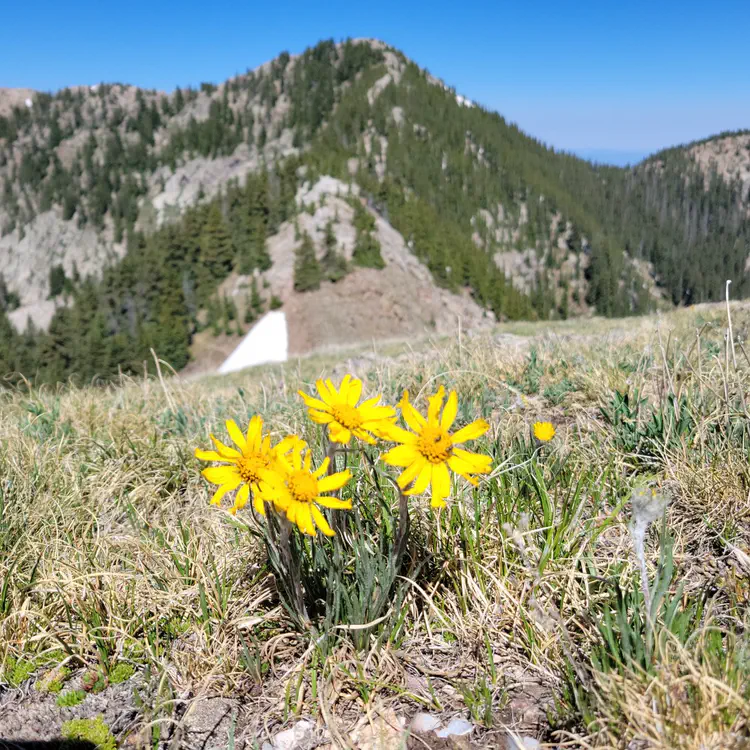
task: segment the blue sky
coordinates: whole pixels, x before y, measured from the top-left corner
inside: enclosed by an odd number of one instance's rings
[[[382,0],[376,3],[346,2],[246,2],[171,0],[118,2],[35,0],[6,4],[0,27],[0,85],[51,90],[74,84],[117,81],[166,90],[207,80],[217,82],[266,61],[285,49],[295,54],[322,38],[371,36],[384,39],[467,96],[515,121],[527,132],[559,148],[620,160],[725,130],[750,127],[750,0],[716,0],[712,3],[674,0],[574,2],[561,0],[531,1],[398,2]]]

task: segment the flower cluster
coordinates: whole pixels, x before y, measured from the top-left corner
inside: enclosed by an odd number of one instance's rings
[[[326,427],[330,443],[349,445],[353,438],[367,445],[394,442],[379,455],[383,464],[401,469],[396,481],[403,495],[421,495],[429,490],[433,508],[443,508],[451,494],[451,474],[458,475],[476,487],[479,477],[491,471],[491,457],[463,449],[465,442],[481,437],[490,429],[488,423],[480,418],[452,432],[458,412],[458,396],[454,390],[447,394],[442,386],[428,400],[427,415],[413,407],[406,390],[398,404],[403,426],[395,409],[380,403],[380,395],[362,401],[363,381],[346,374],[337,389],[330,379],[316,381],[317,396],[299,391],[312,422]],[[330,472],[330,456],[314,470],[310,449],[302,438],[291,434],[274,445],[270,436],[263,433],[263,419],[254,415],[244,435],[233,420],[226,421],[227,430],[236,448],[226,446],[212,435],[213,451],[195,450],[196,458],[224,464],[203,469],[203,476],[218,487],[211,501],[218,506],[227,493],[237,490],[230,512],[235,513],[246,505],[252,496],[254,510],[264,516],[268,504],[307,535],[315,535],[318,529],[331,537],[334,533],[319,507],[350,510],[352,502],[327,494],[340,490],[352,477],[350,470]],[[533,429],[540,441],[550,440],[555,431],[550,423],[537,423]]]
[[[229,511],[233,514],[244,507],[252,494],[254,508],[261,516],[266,514],[266,503],[271,503],[277,512],[283,513],[305,533],[314,535],[316,527],[328,535],[334,534],[317,506],[333,508],[351,508],[351,502],[322,494],[341,489],[351,478],[350,472],[346,471],[326,475],[329,459],[325,460],[317,470],[312,469],[312,458],[306,442],[296,435],[289,435],[273,446],[270,435],[263,435],[263,422],[259,416],[253,416],[244,435],[233,419],[226,422],[227,431],[237,448],[230,448],[211,435],[216,451],[195,450],[195,456],[201,460],[223,462],[223,466],[214,466],[204,469],[202,474],[210,482],[219,486],[210,502],[218,506],[229,491],[238,490]]]

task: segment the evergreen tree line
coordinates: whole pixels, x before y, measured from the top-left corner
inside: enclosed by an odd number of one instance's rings
[[[57,291],[69,295],[69,304],[58,307],[47,332],[38,332],[31,324],[22,335],[15,332],[4,309],[0,309],[0,373],[12,375],[4,381],[11,384],[20,372],[40,384],[73,380],[80,383],[116,378],[120,372],[136,373],[153,368],[152,349],[178,370],[187,364],[192,337],[201,326],[200,310],[208,309],[209,317],[218,284],[234,269],[249,273],[270,267],[265,238],[292,215],[297,184],[297,162],[291,159],[275,173],[266,171],[249,175],[245,185],[231,184],[224,194],[209,202],[187,210],[179,222],[164,227],[147,237],[140,233],[131,234],[126,255],[121,262],[105,271],[101,280],[83,279],[67,291],[64,275],[53,269]],[[243,329],[234,304],[222,299],[221,324],[227,333],[241,333]],[[260,314],[262,301],[251,298],[251,306]]]

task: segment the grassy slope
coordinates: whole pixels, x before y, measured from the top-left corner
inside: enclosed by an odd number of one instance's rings
[[[345,734],[364,711],[390,707],[403,716],[424,708],[448,715],[467,714],[478,724],[478,746],[491,746],[519,716],[526,716],[526,731],[599,747],[621,747],[638,737],[656,748],[732,747],[748,736],[748,667],[741,657],[745,636],[750,534],[748,416],[743,395],[750,381],[750,362],[738,346],[736,369],[722,348],[725,313],[721,307],[701,307],[656,318],[516,325],[485,335],[388,347],[387,356],[320,357],[218,379],[129,381],[113,388],[2,394],[0,402],[0,655],[5,682],[18,682],[31,668],[66,660],[73,671],[132,662],[142,677],[141,722],[164,720],[164,740],[172,719],[185,709],[169,697],[221,694],[242,698],[238,724],[256,737],[296,714],[322,716]],[[450,510],[437,519],[422,498],[412,499],[417,558],[430,558],[407,591],[404,627],[358,654],[341,630],[321,655],[283,614],[264,568],[264,553],[243,522],[208,506],[209,490],[191,453],[213,433],[224,434],[223,420],[261,413],[277,436],[293,430],[314,438],[295,391],[322,373],[338,378],[351,367],[392,404],[405,387],[419,403],[440,382],[459,391],[462,423],[482,414],[493,428],[475,447],[492,452],[500,469],[473,494],[460,484]],[[616,607],[615,582],[627,592],[637,591],[637,575],[628,528],[630,492],[645,480],[671,499],[667,524],[675,538],[672,592],[682,582],[678,611],[686,611],[683,636],[668,635],[656,619],[661,642],[648,673],[612,665],[622,637],[607,646],[596,626]],[[598,408],[612,404],[614,391],[638,388],[648,402],[637,419],[607,423]],[[556,439],[533,457],[529,432],[535,419],[550,419],[558,428]],[[746,339],[750,307],[734,306],[734,333]],[[658,537],[653,527],[646,543],[650,575],[656,574]],[[711,598],[692,621],[688,611],[707,590]],[[662,428],[649,430],[651,408],[664,418]],[[677,419],[669,409],[671,392],[682,405]]]

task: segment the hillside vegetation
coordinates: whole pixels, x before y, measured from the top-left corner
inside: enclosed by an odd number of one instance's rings
[[[472,733],[454,745],[414,728],[408,747],[505,747],[508,731],[566,747],[695,749],[744,748],[750,740],[747,608],[750,585],[750,532],[747,392],[750,367],[743,344],[750,326],[750,308],[735,303],[729,349],[725,349],[726,309],[708,305],[655,318],[546,324],[520,323],[462,338],[415,340],[374,353],[353,352],[342,360],[315,358],[229,377],[193,381],[142,376],[103,388],[5,391],[0,397],[0,669],[0,736],[22,739],[59,737],[62,721],[96,719],[97,732],[132,747],[227,747],[257,747],[287,726],[304,732],[309,746],[376,747],[377,735],[405,744],[404,728],[419,710],[446,724],[456,717],[468,719]],[[284,580],[263,544],[263,529],[276,517],[270,505],[264,521],[248,505],[234,516],[208,503],[211,494],[192,452],[208,445],[209,432],[227,441],[224,420],[262,416],[274,439],[293,431],[309,441],[317,466],[328,449],[296,393],[321,375],[338,383],[348,371],[365,379],[365,393],[395,405],[405,388],[420,411],[440,384],[459,393],[458,426],[484,417],[490,430],[470,447],[492,458],[492,470],[476,487],[456,481],[445,510],[432,510],[427,496],[410,496],[411,533],[401,564],[369,575],[393,542],[393,509],[400,503],[381,461],[341,491],[355,507],[328,513],[340,535],[301,543],[311,564],[299,573],[323,591],[305,629],[285,606]],[[547,443],[533,439],[532,424],[550,420],[557,432]],[[354,445],[339,460],[356,472],[365,446]],[[337,601],[325,595],[329,575],[341,575]],[[330,568],[333,551],[340,549],[343,569]]]
[[[377,217],[389,222],[430,271],[435,284],[455,293],[466,291],[498,319],[558,319],[594,310],[601,315],[621,315],[720,298],[726,278],[733,279],[735,296],[747,294],[748,212],[744,140],[723,135],[718,152],[671,149],[630,170],[600,167],[545,147],[496,114],[465,100],[402,55],[379,42],[362,40],[340,44],[322,42],[296,58],[285,54],[258,69],[220,84],[165,94],[113,83],[35,95],[0,117],[0,228],[4,279],[0,280],[0,371],[22,373],[41,382],[111,376],[152,366],[151,347],[178,369],[190,360],[193,336],[219,316],[220,326],[237,332],[233,312],[215,292],[232,272],[247,276],[247,294],[251,293],[251,277],[268,269],[269,245],[281,225],[304,209],[294,197],[302,186],[327,175],[354,186],[366,205],[360,220],[358,264],[379,268],[379,252],[366,225]],[[336,284],[347,268],[331,255],[336,271],[327,275],[301,263],[322,284]],[[309,279],[294,285],[296,295],[309,290]],[[12,327],[24,329],[28,314],[36,323],[17,336]],[[326,252],[317,241],[317,262]]]

